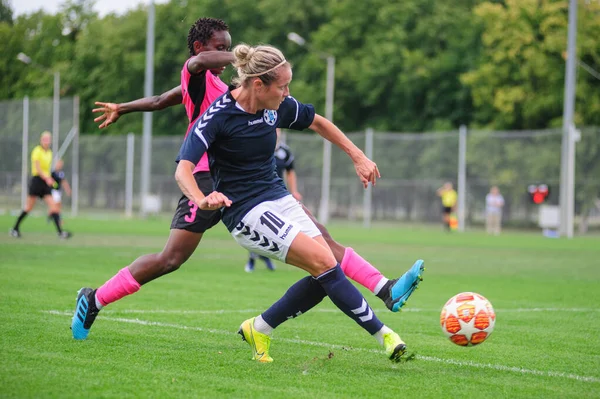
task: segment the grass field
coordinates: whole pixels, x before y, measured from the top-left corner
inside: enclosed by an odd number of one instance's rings
[[[235,333],[243,320],[261,313],[304,273],[281,263],[275,273],[258,266],[252,275],[243,272],[246,255],[221,225],[209,233],[194,256],[176,273],[163,277],[102,311],[86,341],[75,342],[68,329],[77,291],[82,285],[96,287],[141,254],[160,250],[168,233],[169,221],[66,220],[75,238],[61,242],[42,218],[30,218],[22,227],[24,238],[17,240],[0,234],[0,340],[1,346],[0,397],[28,398],[107,397],[249,397],[324,398],[395,397],[502,397],[579,398],[600,396],[600,238],[594,237],[560,240],[545,239],[539,234],[510,232],[494,238],[478,232],[447,235],[435,227],[379,226],[367,231],[351,224],[332,224],[331,232],[339,241],[354,248],[390,277],[397,277],[418,257],[426,260],[425,280],[401,314],[391,314],[371,292],[361,289],[382,320],[399,333],[417,355],[414,361],[390,364],[375,341],[327,300],[308,314],[283,324],[275,332],[271,351],[273,364],[258,364],[250,360],[251,350]],[[444,337],[439,326],[439,311],[447,299],[460,291],[476,291],[486,296],[498,312],[494,334],[480,346],[469,348],[457,347]],[[14,218],[2,216],[0,226],[7,232]]]

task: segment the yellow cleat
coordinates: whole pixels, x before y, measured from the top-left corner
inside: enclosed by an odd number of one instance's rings
[[[384,346],[386,354],[392,362],[399,362],[402,356],[406,351],[406,344],[402,340],[396,332],[391,332],[384,335]]]
[[[265,334],[259,332],[254,329],[254,323],[255,317],[247,320],[242,323],[238,332],[246,342],[251,346],[253,353],[252,359],[260,362],[267,363],[274,361],[269,355],[269,350],[271,341],[271,337]]]

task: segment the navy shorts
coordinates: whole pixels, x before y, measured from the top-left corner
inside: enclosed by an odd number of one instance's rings
[[[218,223],[221,218],[221,210],[200,210],[197,205],[183,195],[180,199],[174,216],[171,225],[170,229],[178,229],[185,230],[196,233],[203,233]],[[206,196],[214,191],[212,179],[209,172],[199,172],[193,175],[199,188]]]

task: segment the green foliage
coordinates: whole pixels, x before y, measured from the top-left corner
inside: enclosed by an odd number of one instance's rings
[[[13,11],[10,5],[10,2],[6,0],[1,0],[0,3],[0,23],[8,23],[6,24],[12,25],[13,21]]]
[[[229,0],[173,0],[156,6],[156,42],[154,92],[160,93],[177,85],[182,64],[188,56],[186,41],[188,28],[200,15],[224,18],[231,27],[233,43],[268,43],[281,47],[295,66],[292,92],[303,101],[314,103],[319,112],[324,113],[326,66],[319,54],[330,54],[336,57],[335,121],[345,130],[354,131],[368,127],[389,131],[455,130],[460,124],[501,129],[522,129],[556,127],[561,124],[567,21],[567,2],[554,0],[458,1],[411,0],[401,1],[374,0],[359,2],[352,0],[258,0],[252,3]],[[27,54],[43,69],[61,71],[61,94],[81,96],[82,132],[98,132],[91,111],[94,101],[127,101],[143,95],[145,55],[146,9],[141,6],[122,15],[110,15],[100,18],[93,12],[93,0],[66,0],[55,16],[39,12],[12,19],[12,12],[3,0],[0,10],[0,39],[3,55],[0,66],[0,99],[48,96],[52,94],[52,75],[18,62],[15,57],[20,51]],[[600,70],[600,2],[579,0],[577,57],[596,70]],[[600,125],[600,82],[579,68],[577,87],[576,121],[578,125]],[[181,135],[187,126],[184,110],[180,107],[158,112],[153,118],[155,131],[165,134]],[[106,132],[112,134],[141,131],[142,115],[126,116]],[[292,30],[305,37],[311,46],[301,47],[287,40],[287,33]],[[232,75],[231,67],[223,76],[227,82]]]
[[[568,2],[552,0],[508,0],[501,4],[483,3],[474,8],[474,16],[483,23],[484,30],[482,35],[484,50],[478,66],[462,76],[463,83],[471,89],[475,110],[474,122],[479,125],[502,129],[524,129],[560,126],[563,106],[565,63],[563,56],[566,49]],[[597,70],[600,63],[600,43],[597,38],[600,34],[600,2],[585,2],[581,0],[578,9],[578,39],[577,58],[588,60]],[[580,125],[599,124],[600,83],[580,69],[577,88],[576,123]]]

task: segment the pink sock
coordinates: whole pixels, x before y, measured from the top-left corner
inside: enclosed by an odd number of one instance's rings
[[[103,285],[96,290],[96,297],[102,306],[105,306],[126,296],[137,292],[140,288],[140,284],[135,280],[127,267],[125,267]]]
[[[378,284],[384,277],[378,269],[377,269],[359,255],[351,248],[347,246],[341,264],[341,268],[346,276],[367,288],[374,293]]]

